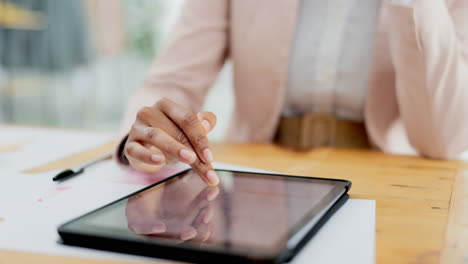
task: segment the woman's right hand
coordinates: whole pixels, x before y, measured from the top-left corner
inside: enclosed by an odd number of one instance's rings
[[[127,140],[124,147],[124,155],[128,159],[130,166],[137,170],[148,172],[155,172],[162,166],[173,161],[180,161],[191,165],[191,166],[207,184],[213,186],[219,184],[219,179],[212,166],[213,156],[206,133],[211,131],[216,124],[216,116],[210,112],[204,112],[194,113],[188,109],[164,97],[151,107],[143,107],[137,114],[136,120],[132,126]]]

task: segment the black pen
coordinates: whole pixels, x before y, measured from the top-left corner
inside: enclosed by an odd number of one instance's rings
[[[75,169],[67,169],[57,174],[52,180],[55,181],[63,181],[70,178],[78,175],[84,172],[85,169],[100,162],[111,158],[113,154],[107,154],[103,156],[89,162]]]

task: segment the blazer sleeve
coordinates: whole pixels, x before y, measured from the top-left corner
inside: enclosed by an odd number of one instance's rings
[[[121,127],[121,136],[127,133],[135,119],[137,111],[144,106],[151,106],[162,97],[166,97],[195,111],[199,111],[203,104],[205,96],[223,65],[227,54],[228,18],[228,0],[187,0],[182,9],[181,14],[170,36],[170,40],[154,62],[142,87],[136,91],[130,100]]]
[[[409,141],[421,155],[433,158],[442,159],[456,158],[460,153],[468,149],[468,53],[468,0],[415,0],[411,7],[389,3],[389,26],[390,50],[396,74],[396,91],[400,114],[404,124]]]
[[[122,121],[118,137],[120,141],[114,155],[119,163],[125,165],[125,161],[121,157],[122,144],[125,143],[127,133],[135,120],[138,110],[145,106],[150,106],[163,97],[168,98],[197,112],[201,109],[205,96],[223,65],[227,56],[228,44],[228,8],[229,0],[187,0],[182,9],[181,14],[171,34],[168,43],[153,64],[141,88],[137,90],[130,99]]]

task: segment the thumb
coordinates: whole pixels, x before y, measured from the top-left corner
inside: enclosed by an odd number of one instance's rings
[[[205,132],[208,133],[212,131],[216,125],[217,119],[215,115],[211,112],[199,112],[197,115],[198,119],[199,119],[205,129]]]

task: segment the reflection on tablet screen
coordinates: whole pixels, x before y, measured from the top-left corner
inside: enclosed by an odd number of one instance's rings
[[[248,250],[284,247],[285,239],[291,234],[294,227],[314,211],[340,182],[304,179],[300,178],[267,176],[253,174],[218,171],[222,183],[216,187],[208,187],[194,171],[189,172],[148,189],[87,216],[82,220],[86,225],[93,226],[125,237],[174,243],[192,243],[206,247],[241,248]]]

